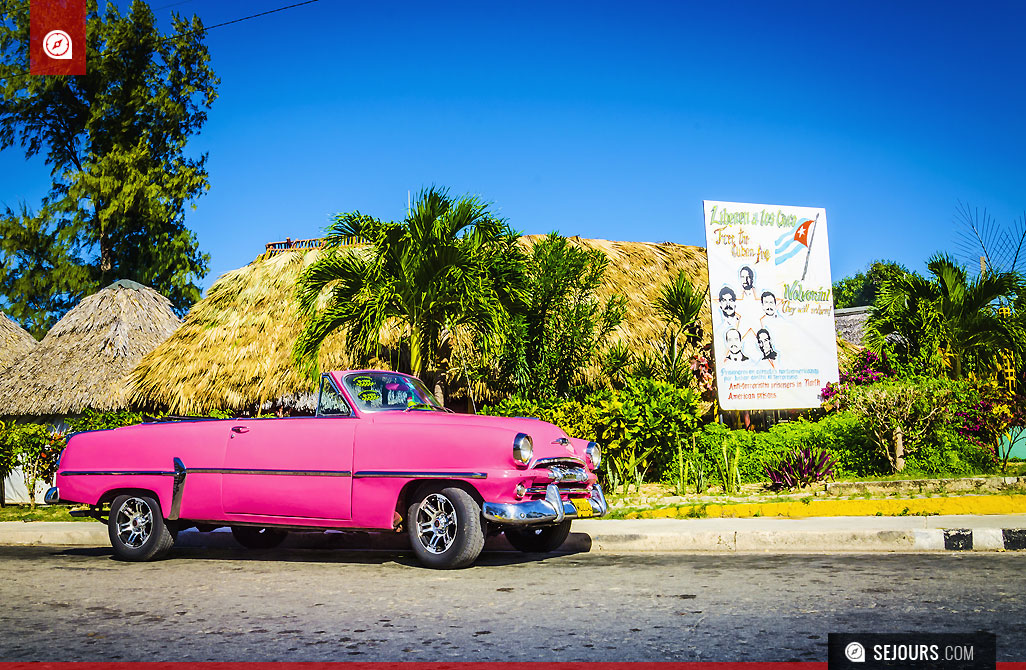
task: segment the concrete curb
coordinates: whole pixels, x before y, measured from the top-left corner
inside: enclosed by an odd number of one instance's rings
[[[566,552],[608,553],[770,553],[983,551],[1026,550],[1026,515],[996,515],[990,516],[898,517],[835,517],[796,519],[668,519],[627,521],[605,520],[579,520],[562,550]],[[0,545],[15,546],[31,545],[109,547],[106,526],[99,523],[45,522],[1,522]],[[410,549],[404,534],[349,532],[291,532],[283,547],[297,548],[404,551]],[[204,534],[192,530],[180,532],[176,546],[188,548],[239,548],[228,531],[222,530]],[[489,538],[485,551],[512,551],[504,536]]]

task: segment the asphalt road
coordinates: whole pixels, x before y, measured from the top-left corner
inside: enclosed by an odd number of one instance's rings
[[[0,546],[0,660],[154,661],[331,660],[388,661],[696,660],[825,661],[829,632],[967,632],[986,629],[998,634],[998,661],[1026,661],[1026,598],[1023,593],[1026,559],[1022,554],[703,555],[667,554],[529,556],[509,553],[486,553],[475,567],[453,573],[421,569],[409,553],[176,548],[169,559],[136,565],[113,560],[108,549]]]

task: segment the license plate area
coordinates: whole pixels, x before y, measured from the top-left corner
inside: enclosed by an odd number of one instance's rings
[[[584,498],[571,498],[571,502],[577,510],[578,518],[590,517],[593,516],[593,511],[588,499]]]

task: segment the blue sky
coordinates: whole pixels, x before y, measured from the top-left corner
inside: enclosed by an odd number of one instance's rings
[[[1009,224],[1026,210],[1026,92],[1021,28],[1026,24],[1026,3],[988,3],[981,7],[953,3],[623,2],[364,3],[323,1],[208,32],[207,41],[221,86],[207,123],[188,150],[209,153],[210,190],[186,218],[212,260],[204,289],[221,274],[250,262],[269,241],[317,236],[335,212],[357,210],[383,218],[402,218],[408,193],[432,184],[483,197],[517,230],[619,240],[664,241],[703,245],[702,199],[826,207],[834,280],[859,270],[874,258],[895,259],[917,270],[934,251],[953,248],[957,202],[986,207],[998,223]],[[48,188],[49,168],[12,148],[0,154],[0,202],[37,204]],[[166,27],[170,11],[198,14],[208,26],[291,3],[285,0],[152,0]]]

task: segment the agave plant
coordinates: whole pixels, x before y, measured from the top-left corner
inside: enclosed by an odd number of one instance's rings
[[[815,450],[811,448],[801,448],[793,450],[785,455],[776,467],[765,466],[765,472],[770,480],[769,488],[774,490],[803,488],[832,476],[836,462],[830,454],[826,451]]]

